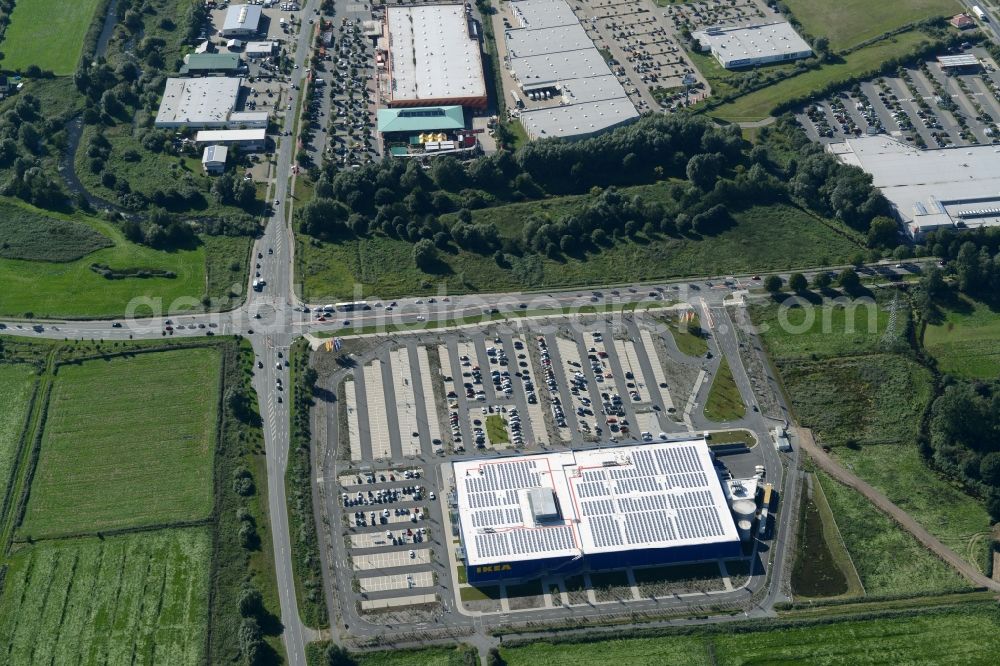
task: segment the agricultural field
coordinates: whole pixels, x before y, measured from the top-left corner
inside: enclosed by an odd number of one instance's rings
[[[815,37],[825,36],[829,39],[831,51],[840,51],[898,28],[929,18],[954,15],[965,8],[956,0],[898,0],[882,3],[871,3],[864,0],[840,0],[836,3],[825,0],[785,0],[785,4],[807,33]]]
[[[34,368],[25,364],[0,364],[0,497],[4,496],[14,463],[18,442],[24,427],[35,381]]]
[[[4,57],[0,63],[3,69],[22,71],[33,64],[58,76],[72,74],[75,70],[80,57],[84,39],[95,17],[95,12],[101,0],[76,0],[69,2],[62,0],[24,0],[15,3],[1,48]]]
[[[578,285],[660,279],[682,276],[768,270],[846,261],[862,247],[843,226],[781,203],[734,212],[735,224],[713,236],[700,239],[659,235],[620,242],[602,251],[558,260],[536,255],[511,256],[509,266],[499,266],[492,257],[461,251],[440,256],[443,269],[434,275],[419,270],[414,263],[412,243],[380,236],[337,243],[314,242],[301,236],[296,249],[298,280],[303,282],[305,299],[312,301],[353,299],[355,282],[362,284],[363,295],[383,298],[435,293],[442,283],[449,293],[490,292],[569,287]],[[543,209],[554,201],[568,202],[557,211],[567,214],[583,197],[572,197],[527,204],[518,204],[474,211],[473,222],[485,222],[493,219],[522,220],[532,208]],[[498,226],[503,235],[520,235],[519,224],[508,222]],[[656,186],[628,188],[626,192],[655,195]]]
[[[196,348],[177,351],[147,353],[128,358],[89,361],[60,367],[49,404],[41,450],[19,536],[24,539],[78,534],[206,519],[212,508],[212,461],[214,453],[219,387],[220,353],[215,349]]]
[[[968,588],[968,584],[960,575],[854,490],[838,483],[823,473],[816,473],[857,572],[866,595],[872,597],[958,591]]]
[[[978,604],[968,607],[926,612],[911,616],[862,620],[851,619],[816,625],[788,626],[769,631],[766,624],[754,631],[707,631],[694,634],[572,643],[539,642],[524,646],[501,648],[501,655],[509,666],[561,666],[565,664],[596,666],[618,662],[638,666],[656,666],[708,664],[728,665],[755,663],[863,664],[906,663],[964,664],[989,663],[1000,644],[1000,613],[994,604]]]
[[[138,664],[195,664],[204,661],[208,620],[208,598],[211,543],[207,529],[195,527],[110,537],[63,540],[38,544],[19,550],[10,559],[0,604],[0,651],[8,664],[107,664],[111,666]]]
[[[47,248],[36,241],[26,240],[10,246],[31,253],[31,261],[21,258],[6,258],[10,248],[0,252],[0,281],[5,287],[0,293],[0,315],[22,316],[29,312],[38,317],[97,317],[123,315],[132,298],[161,299],[164,311],[194,308],[206,292],[206,270],[210,276],[208,293],[223,304],[232,302],[229,292],[234,284],[243,290],[246,282],[246,260],[250,239],[205,237],[196,247],[169,252],[162,252],[127,241],[117,227],[99,219],[81,215],[70,216],[0,201],[0,217],[9,215],[17,219],[34,220],[38,215],[51,222],[68,223],[65,233],[61,228],[52,231],[53,235],[70,234],[85,244],[73,247],[70,243],[53,243]],[[143,269],[149,271],[170,271],[175,277],[159,277],[108,279],[91,269],[91,264],[101,264],[116,269]],[[89,246],[96,249],[74,260],[72,254],[82,254]]]
[[[929,41],[929,37],[921,31],[912,30],[850,53],[840,61],[788,78],[759,90],[737,98],[731,102],[718,106],[708,112],[713,117],[732,122],[755,121],[768,117],[774,108],[790,99],[796,99],[823,89],[831,83],[844,80],[873,70],[887,60],[902,57],[915,51],[922,41]]]
[[[724,422],[742,418],[746,412],[746,408],[737,385],[734,380],[731,369],[727,360],[724,357],[715,375],[704,409],[705,417],[716,422]]]
[[[996,342],[1000,337],[1000,314],[984,303],[959,295],[955,307],[945,310],[943,322],[926,326],[923,337],[923,347],[936,359],[941,372],[974,379],[991,379],[1000,375],[1000,346]]]

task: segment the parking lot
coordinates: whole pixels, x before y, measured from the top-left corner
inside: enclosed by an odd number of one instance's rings
[[[715,355],[690,357],[678,352],[660,318],[664,316],[681,317],[691,307],[685,304],[658,314],[656,310],[613,320],[598,315],[544,320],[408,335],[364,349],[343,373],[339,391],[345,397],[328,417],[339,440],[335,509],[351,565],[345,573],[358,581],[353,596],[361,612],[381,613],[393,608],[399,621],[431,621],[433,609],[454,610],[458,537],[450,530],[448,462],[457,458],[647,441],[684,436],[704,428],[699,410],[719,361],[718,350],[708,338]],[[759,449],[728,455],[724,461],[733,474],[751,473],[761,460]],[[686,406],[691,414],[677,413]]]
[[[983,49],[971,48],[958,53],[970,54],[979,59],[981,65],[950,70],[942,67],[935,58],[898,69],[895,76],[885,76],[859,84],[831,98],[810,105],[796,116],[811,139],[825,143],[841,141],[852,136],[884,133],[926,149],[967,146],[1000,142],[1000,80],[995,62]]]

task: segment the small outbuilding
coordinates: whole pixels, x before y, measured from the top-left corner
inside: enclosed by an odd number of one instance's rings
[[[202,164],[205,172],[211,174],[219,174],[224,172],[228,155],[228,147],[220,145],[209,145],[204,150],[202,160]]]

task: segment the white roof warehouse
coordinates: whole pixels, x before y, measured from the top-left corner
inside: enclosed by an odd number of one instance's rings
[[[729,28],[713,27],[692,33],[704,50],[709,50],[722,66],[728,69],[732,69],[776,62],[789,61],[812,56],[812,49],[798,34],[788,22],[777,22],[768,24]]]

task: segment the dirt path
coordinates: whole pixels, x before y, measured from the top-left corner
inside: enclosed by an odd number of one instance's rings
[[[907,513],[872,486],[839,464],[816,444],[809,429],[799,427],[794,429],[801,447],[805,450],[821,469],[838,481],[856,490],[892,518],[926,547],[955,569],[977,587],[981,587],[994,591],[1000,591],[1000,583],[987,578],[969,563],[931,534]]]

